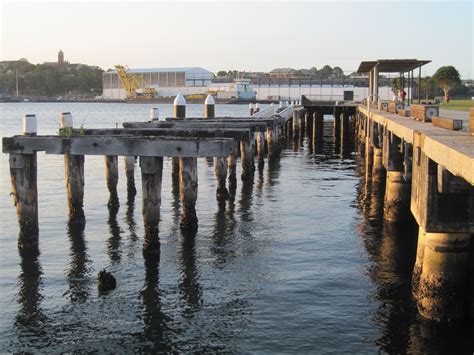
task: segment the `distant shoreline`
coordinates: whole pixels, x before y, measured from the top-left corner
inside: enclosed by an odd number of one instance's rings
[[[116,103],[139,104],[171,104],[174,102],[174,98],[167,98],[152,100],[134,100],[130,101],[122,100],[111,100],[73,99],[67,100],[69,99],[60,100],[44,98],[39,98],[37,99],[27,99],[27,101],[22,100],[10,99],[0,99],[0,103]],[[278,103],[278,101],[264,100],[221,100],[217,99],[215,104],[236,104],[247,105],[250,103],[258,103],[265,104]],[[204,104],[204,99],[187,99],[187,104]]]

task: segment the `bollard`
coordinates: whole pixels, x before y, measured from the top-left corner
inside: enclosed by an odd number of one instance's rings
[[[173,103],[173,117],[178,118],[185,118],[186,116],[186,101],[183,95],[179,92],[175,99]]]
[[[217,181],[217,185],[216,196],[218,200],[226,199],[229,195],[226,186],[226,182],[228,167],[228,163],[227,158],[223,157],[214,157],[214,168],[215,174]]]
[[[214,118],[215,116],[215,101],[212,95],[209,94],[206,98],[205,102],[204,113],[204,118]]]
[[[158,121],[159,121],[159,109],[156,107],[152,108],[151,107],[150,114],[150,118],[149,122]]]
[[[85,218],[83,209],[84,189],[84,155],[70,155],[64,154],[65,179],[66,183],[67,197],[69,216],[69,222],[80,224],[84,222]],[[60,118],[60,126],[61,130],[73,130],[73,115],[69,112],[62,112]]]
[[[191,158],[188,157],[184,158],[180,158],[180,196],[183,208],[183,213],[181,223],[181,228],[185,229],[194,230],[198,229],[198,220],[196,214],[195,206],[197,198],[198,188],[197,162],[197,158]]]
[[[19,225],[19,233],[18,246],[20,249],[37,247],[38,241],[38,236],[39,232],[38,223],[37,168],[37,162],[36,153],[31,154],[10,154],[9,158],[11,182],[11,192],[17,212],[17,216]],[[37,134],[37,126],[36,115],[23,115],[23,134],[33,136]]]

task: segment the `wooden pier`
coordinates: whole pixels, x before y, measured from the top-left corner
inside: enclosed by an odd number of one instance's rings
[[[134,169],[137,156],[141,170],[142,210],[145,228],[144,252],[159,253],[158,227],[160,216],[163,157],[173,158],[173,190],[179,195],[182,207],[181,226],[184,230],[195,230],[198,226],[196,203],[198,195],[197,158],[212,158],[217,183],[216,198],[221,201],[234,194],[237,182],[236,167],[239,158],[242,168],[241,180],[245,183],[253,182],[256,165],[261,169],[266,159],[277,159],[283,143],[293,140],[295,149],[301,145],[306,136],[315,155],[320,148],[325,114],[334,116],[333,131],[335,153],[345,157],[355,150],[364,158],[366,184],[383,190],[384,202],[376,207],[382,211],[386,223],[409,223],[415,219],[419,226],[418,250],[413,275],[413,293],[417,300],[420,314],[432,320],[450,320],[465,317],[474,306],[471,290],[474,286],[473,272],[474,194],[474,137],[468,131],[468,123],[464,122],[463,130],[450,130],[434,125],[427,120],[414,120],[407,109],[366,99],[364,104],[315,103],[303,97],[301,103],[254,109],[250,117],[214,117],[213,100],[206,99],[205,117],[185,117],[186,109],[184,98],[177,98],[173,117],[160,121],[154,111],[149,122],[125,122],[123,128],[103,129],[73,128],[72,118],[65,114],[59,136],[37,136],[35,115],[24,116],[24,135],[3,138],[3,153],[9,153],[12,191],[20,228],[19,245],[22,249],[37,245],[39,232],[36,152],[65,155],[65,175],[70,221],[82,224],[86,217],[82,210],[84,194],[84,162],[87,155],[101,155],[105,157],[106,178],[110,196],[109,206],[117,205],[118,156],[124,156],[128,193],[135,193]],[[448,113],[436,111],[445,118],[450,118]]]

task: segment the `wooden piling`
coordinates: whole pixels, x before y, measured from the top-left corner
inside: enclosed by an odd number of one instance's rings
[[[253,140],[249,141],[242,141],[240,146],[241,150],[242,171],[241,178],[243,180],[249,180],[253,179],[254,167]]]
[[[223,157],[214,157],[214,168],[215,174],[217,181],[217,185],[216,196],[218,200],[226,199],[229,194],[226,185],[228,166],[228,162],[227,158]]]
[[[258,133],[257,131],[257,138],[256,142],[257,148],[257,152],[258,164],[259,168],[263,168],[264,164],[264,141],[263,132],[259,131]]]
[[[105,156],[105,161],[106,179],[107,187],[110,193],[109,206],[114,206],[118,205],[118,196],[117,192],[118,178],[118,161],[117,156]]]
[[[183,208],[183,213],[181,223],[181,228],[194,230],[198,228],[198,220],[196,214],[195,206],[197,198],[198,188],[197,162],[197,158],[180,158],[180,196]]]
[[[228,174],[229,188],[229,192],[230,194],[234,194],[236,190],[237,184],[237,156],[236,154],[232,154],[227,158],[228,164]]]
[[[37,184],[37,162],[36,153],[32,154],[10,154],[9,159],[10,165],[11,187],[11,193],[16,207],[20,233],[19,232],[18,246],[21,248],[29,248],[37,246],[38,242],[39,229],[38,224],[38,207]]]
[[[84,223],[85,219],[83,208],[84,190],[84,155],[70,155],[64,154],[64,160],[65,176],[69,217],[69,223],[78,224]],[[60,117],[60,126],[62,131],[73,129],[73,118],[71,112],[63,112]]]
[[[145,230],[144,247],[144,251],[155,252],[159,250],[159,241],[157,236],[157,232],[160,218],[161,194],[162,184],[163,157],[140,157],[140,164],[142,179],[142,211]]]
[[[125,168],[127,183],[127,194],[132,195],[136,194],[135,180],[134,175],[135,161],[135,157],[133,156],[125,156],[124,159],[125,164]]]

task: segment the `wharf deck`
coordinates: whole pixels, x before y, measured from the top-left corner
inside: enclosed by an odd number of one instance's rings
[[[440,116],[448,118],[463,119],[463,130],[459,131],[453,131],[434,126],[430,123],[425,123],[417,121],[409,117],[403,117],[390,113],[374,111],[368,111],[366,106],[359,105],[358,110],[386,128],[391,132],[408,143],[413,143],[416,134],[421,134],[423,144],[422,149],[428,157],[437,163],[444,166],[454,175],[463,178],[474,186],[474,137],[467,132],[468,128],[468,113],[459,111],[445,110],[440,110]]]

